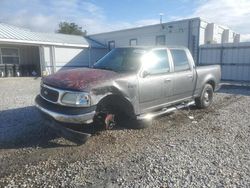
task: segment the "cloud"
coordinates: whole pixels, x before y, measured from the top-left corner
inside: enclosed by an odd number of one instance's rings
[[[153,24],[158,22],[158,20],[150,19],[139,20],[134,22],[118,21],[111,23],[106,17],[102,8],[93,3],[89,1],[75,0],[56,0],[50,1],[32,0],[34,1],[22,0],[16,1],[15,6],[13,6],[13,2],[5,0],[0,0],[0,21],[22,27],[29,28],[35,31],[44,32],[53,32],[57,30],[58,24],[62,21],[74,22],[80,26],[89,33],[98,33],[116,30]]]
[[[142,20],[137,21],[133,24],[135,25],[140,26],[150,25],[157,24],[159,23],[159,19],[144,19]]]
[[[242,34],[241,37],[241,41],[244,42],[250,42],[250,34]]]
[[[35,31],[46,32],[54,32],[58,27],[59,21],[65,21],[74,22],[78,24],[88,31],[92,31],[91,27],[96,23],[100,22],[100,23],[106,19],[101,8],[92,3],[87,1],[75,0],[58,0],[48,1],[34,0],[30,1],[26,0],[22,0],[16,1],[14,5],[12,1],[2,0],[0,2],[0,22],[4,22],[18,26],[29,28]],[[91,25],[87,24],[91,22]],[[87,20],[87,22],[83,21]]]
[[[58,27],[59,21],[65,21],[74,22],[80,26],[90,34],[135,27],[159,23],[159,19],[147,19],[137,20],[130,22],[120,20],[111,22],[106,16],[105,12],[102,7],[98,6],[91,0],[55,0],[51,1],[35,0],[19,0],[14,2],[7,0],[0,0],[0,22],[3,22],[23,27],[29,28],[35,31],[46,32],[54,32]],[[178,16],[181,14],[175,15],[169,15],[167,20],[176,20],[191,17],[201,17],[209,21],[227,26],[242,34],[242,41],[250,40],[250,0],[198,0],[194,2],[190,0],[180,0],[180,4],[191,2],[196,5],[192,8],[192,13],[188,15]],[[186,10],[189,7],[185,7]]]
[[[126,29],[136,27],[140,27],[148,25],[156,24],[159,23],[159,20],[153,19],[144,19],[132,22],[128,22],[122,21],[110,23],[106,20],[101,20],[103,21],[97,20],[95,20],[95,21],[91,19],[89,20],[83,19],[84,21],[82,22],[87,23],[92,26],[91,27],[90,30],[92,31],[91,34],[93,34],[98,33],[111,31],[118,30]]]
[[[250,32],[250,1],[248,0],[208,0],[204,1],[200,1],[200,2],[194,12],[190,17],[201,17],[205,19],[206,20],[216,23],[227,26],[235,31],[240,33],[243,34],[242,37],[243,40],[250,40],[249,34]]]

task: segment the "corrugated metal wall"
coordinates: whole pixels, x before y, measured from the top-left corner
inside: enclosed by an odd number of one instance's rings
[[[86,48],[82,49],[78,48],[70,48],[56,47],[54,48],[55,54],[55,61],[56,71],[60,70],[61,69],[73,68],[82,67],[88,67],[93,65],[95,61],[96,61],[102,57],[107,53],[107,49],[90,48],[92,49]]]
[[[107,53],[107,49],[103,48],[81,48],[50,46],[44,46],[40,48],[41,57],[41,61],[43,66],[42,70],[46,72],[42,74],[51,74],[62,69],[70,69],[80,67],[88,67],[93,65],[93,64]]]
[[[60,70],[60,69],[81,67],[86,66],[86,68],[89,64],[89,55],[88,50],[86,47],[85,49],[81,48],[70,48],[60,47],[56,47],[54,48],[55,56],[55,63],[56,71]]]
[[[250,81],[250,44],[249,42],[247,43],[236,43],[238,44],[233,43],[223,44],[224,45],[219,44],[201,45],[200,48],[200,58],[199,63],[200,65],[219,64],[221,65],[222,73],[222,80],[235,81]]]

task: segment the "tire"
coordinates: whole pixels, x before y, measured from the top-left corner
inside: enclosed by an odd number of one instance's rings
[[[143,129],[148,127],[152,124],[152,120],[137,120],[134,114],[126,114],[118,108],[114,106],[106,104],[102,105],[99,105],[97,109],[97,114],[95,118],[94,119],[94,124],[98,126],[99,128],[104,129],[112,129],[118,126],[121,127],[123,127],[131,129]]]
[[[105,107],[102,106],[102,107],[98,109],[97,114],[94,118],[94,124],[100,129],[105,129],[107,130],[114,129],[117,125],[119,121],[118,116],[113,107],[109,106]]]
[[[205,85],[202,91],[201,96],[196,98],[195,101],[197,107],[202,109],[207,108],[212,104],[213,98],[214,93],[213,88],[210,84],[205,84]]]

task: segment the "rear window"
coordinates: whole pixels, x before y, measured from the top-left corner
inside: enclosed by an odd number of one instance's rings
[[[172,55],[174,66],[175,73],[176,72],[181,71],[190,70],[190,66],[189,63],[188,58],[185,51],[183,50],[173,49],[171,50],[170,50]]]

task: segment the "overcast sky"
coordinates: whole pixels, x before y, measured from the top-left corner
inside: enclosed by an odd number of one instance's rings
[[[241,36],[243,40],[250,40],[250,0],[14,0],[0,0],[0,22],[2,22],[24,27],[29,28],[35,31],[48,32],[53,32],[57,29],[59,21],[65,21],[74,22],[80,26],[85,30],[87,30],[89,34],[140,26],[159,23],[159,13],[164,13],[163,20],[165,22],[186,18],[195,17],[201,17],[206,20],[227,26],[237,32],[245,35]]]

